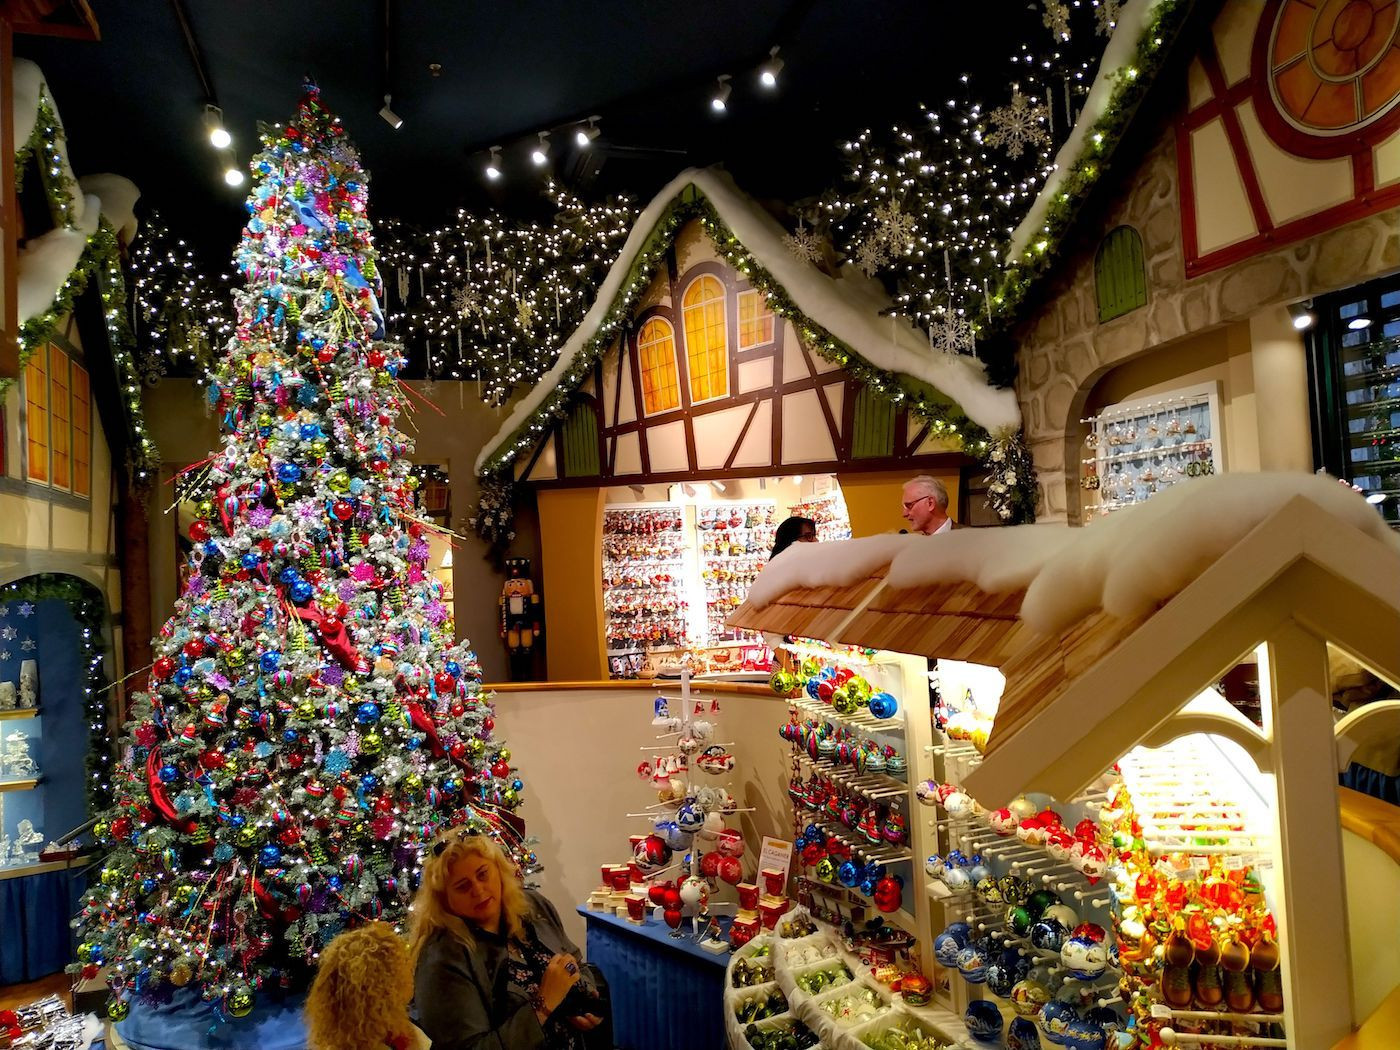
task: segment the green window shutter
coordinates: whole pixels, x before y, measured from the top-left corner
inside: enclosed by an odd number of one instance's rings
[[[599,476],[600,472],[597,418],[592,401],[583,400],[576,403],[561,428],[565,477],[574,478]]]
[[[851,453],[853,459],[884,458],[893,456],[896,412],[893,402],[877,393],[868,386],[862,386],[857,396],[854,408]]]
[[[1146,304],[1147,294],[1144,257],[1141,238],[1134,228],[1124,225],[1112,230],[1100,245],[1095,261],[1095,275],[1100,323],[1112,320]]]

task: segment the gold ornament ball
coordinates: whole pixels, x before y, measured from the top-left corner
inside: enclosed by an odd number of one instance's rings
[[[178,987],[182,987],[188,984],[193,977],[194,971],[191,958],[182,957],[173,964],[170,973],[171,983]]]
[[[316,711],[314,703],[308,699],[300,702],[296,707],[295,712],[298,717],[307,720],[314,719]]]
[[[349,490],[350,483],[350,479],[347,473],[342,470],[334,472],[327,481],[327,485],[334,493],[343,494]]]
[[[361,738],[360,749],[362,753],[373,755],[381,752],[383,745],[382,737],[376,732],[370,732]]]
[[[93,832],[96,839],[100,842],[106,842],[110,834],[110,824],[104,820],[94,825]]]
[[[245,664],[247,658],[245,653],[240,649],[235,648],[230,650],[224,654],[224,660],[230,667],[237,668]]]
[[[236,836],[236,841],[238,845],[246,848],[257,844],[260,840],[261,836],[258,828],[251,825],[246,825],[240,828]]]
[[[255,997],[252,989],[246,986],[240,986],[230,992],[225,1001],[226,1012],[231,1016],[238,1018],[246,1017],[253,1009]]]
[[[479,757],[484,751],[484,742],[479,738],[471,738],[467,744],[469,754],[475,757]]]
[[[126,1019],[130,1011],[130,1003],[123,999],[118,999],[110,1002],[107,1007],[107,1013],[110,1020],[118,1023]]]
[[[519,805],[520,801],[519,794],[512,788],[508,788],[503,794],[503,802],[509,808],[514,808]]]
[[[311,443],[310,448],[312,454],[318,458],[323,458],[327,455],[328,449],[327,442],[323,439],[317,439]]]
[[[187,905],[193,895],[194,891],[193,886],[189,884],[181,884],[176,886],[173,892],[173,898],[178,905]]]
[[[423,784],[422,777],[417,773],[410,773],[403,780],[406,790],[412,793],[416,793],[422,790]]]
[[[90,961],[93,952],[96,946],[90,942],[84,942],[78,946],[76,954],[79,961],[85,963]]]
[[[122,874],[118,869],[112,868],[104,868],[99,879],[103,885],[112,886],[120,884],[123,880]]]
[[[509,748],[504,747],[499,750],[499,756],[500,760],[509,763],[511,759],[512,754]]]
[[[212,519],[214,512],[212,501],[204,500],[197,503],[197,512],[200,517],[206,519]]]
[[[409,491],[413,491],[419,488],[420,483],[419,478],[415,475],[411,474],[404,480],[404,485]]]

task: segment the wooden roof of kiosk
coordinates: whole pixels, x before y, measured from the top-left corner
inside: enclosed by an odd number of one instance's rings
[[[1210,732],[1235,740],[1277,781],[1276,848],[1283,892],[1277,906],[1289,993],[1286,1026],[1293,1046],[1332,1047],[1377,1006],[1400,980],[1395,968],[1380,982],[1358,969],[1355,999],[1352,967],[1334,965],[1349,949],[1337,790],[1338,770],[1371,725],[1394,725],[1394,704],[1365,707],[1333,727],[1327,647],[1333,645],[1400,688],[1400,545],[1366,532],[1301,494],[1289,499],[1196,576],[1145,614],[1124,620],[1099,609],[1055,635],[1037,635],[1018,617],[1025,590],[989,594],[970,583],[936,583],[900,591],[886,586],[888,564],[850,585],[790,589],[766,606],[742,605],[728,622],[740,627],[997,666],[1007,681],[982,763],[962,786],[989,807],[1031,791],[1072,798],[1135,746],[1159,746],[1189,732]],[[1223,703],[1201,695],[1250,652],[1259,654],[1263,730]],[[970,542],[1015,545],[1017,530],[996,528]]]

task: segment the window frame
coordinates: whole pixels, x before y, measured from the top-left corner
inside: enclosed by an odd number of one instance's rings
[[[694,406],[724,399],[730,397],[730,351],[729,338],[728,291],[722,277],[712,273],[703,272],[696,275],[686,286],[681,296],[682,329],[686,339],[686,357],[687,367],[686,386],[690,404]],[[691,312],[697,309],[703,311],[712,306],[717,307],[720,324],[721,337],[717,348],[711,345],[707,334],[702,354],[707,355],[716,353],[723,366],[724,383],[722,389],[704,398],[695,398],[696,371],[695,366],[695,352],[691,346],[691,333],[687,322]],[[713,282],[719,291],[718,298],[712,297],[693,304],[688,301],[695,289],[707,280]],[[713,327],[702,313],[702,330],[708,332]],[[714,374],[708,365],[705,375],[708,380]]]
[[[93,456],[93,410],[91,375],[74,354],[50,339],[37,349],[25,363],[22,394],[25,406],[22,445],[25,455],[22,479],[26,484],[69,495],[84,502],[91,501]],[[55,426],[54,403],[60,389],[65,414],[56,421],[66,430],[67,484],[56,482],[54,438]],[[84,398],[75,397],[74,375],[81,375],[86,394]],[[81,403],[86,430],[76,427],[75,410]],[[35,441],[35,424],[42,421],[43,440]],[[78,467],[81,462],[85,475],[83,486],[78,484]],[[42,387],[42,404],[34,399],[36,385]],[[56,370],[62,368],[62,381],[56,381]],[[36,468],[42,462],[43,476],[36,475]]]
[[[642,396],[642,406],[643,416],[648,418],[679,410],[682,406],[681,394],[682,386],[680,374],[675,326],[669,318],[656,314],[643,321],[635,336],[637,374]],[[644,345],[643,338],[653,325],[664,326],[668,335],[670,344],[670,375],[673,381],[674,403],[664,407],[652,408],[649,404],[645,375],[648,369],[644,357],[645,351],[661,342],[659,339]]]
[[[758,289],[750,287],[738,290],[736,297],[736,335],[735,348],[740,354],[768,348],[774,345],[777,338],[778,320],[765,294]],[[757,342],[746,344],[744,340],[744,322],[743,312],[745,300],[750,295],[759,305],[759,318],[766,314],[769,321],[769,330],[766,338],[762,338]]]

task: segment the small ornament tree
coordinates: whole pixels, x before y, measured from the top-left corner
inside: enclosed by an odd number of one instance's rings
[[[237,326],[207,394],[225,427],[224,445],[203,464],[188,581],[157,639],[149,689],[135,697],[115,781],[116,805],[101,817],[96,834],[110,851],[76,921],[81,930],[80,967],[90,977],[105,967],[113,993],[109,1014],[122,1020],[133,1000],[160,1004],[188,985],[232,1017],[248,1014],[259,989],[303,987],[320,950],[340,930],[366,920],[398,917],[417,882],[421,849],[444,826],[469,822],[498,836],[524,869],[535,863],[512,813],[522,790],[507,749],[492,740],[493,718],[474,653],[456,642],[439,583],[425,569],[430,523],[415,512],[408,439],[395,425],[402,407],[401,348],[383,341],[364,172],[343,128],[309,85],[293,123],[263,130],[237,263],[247,285],[236,294]]]

